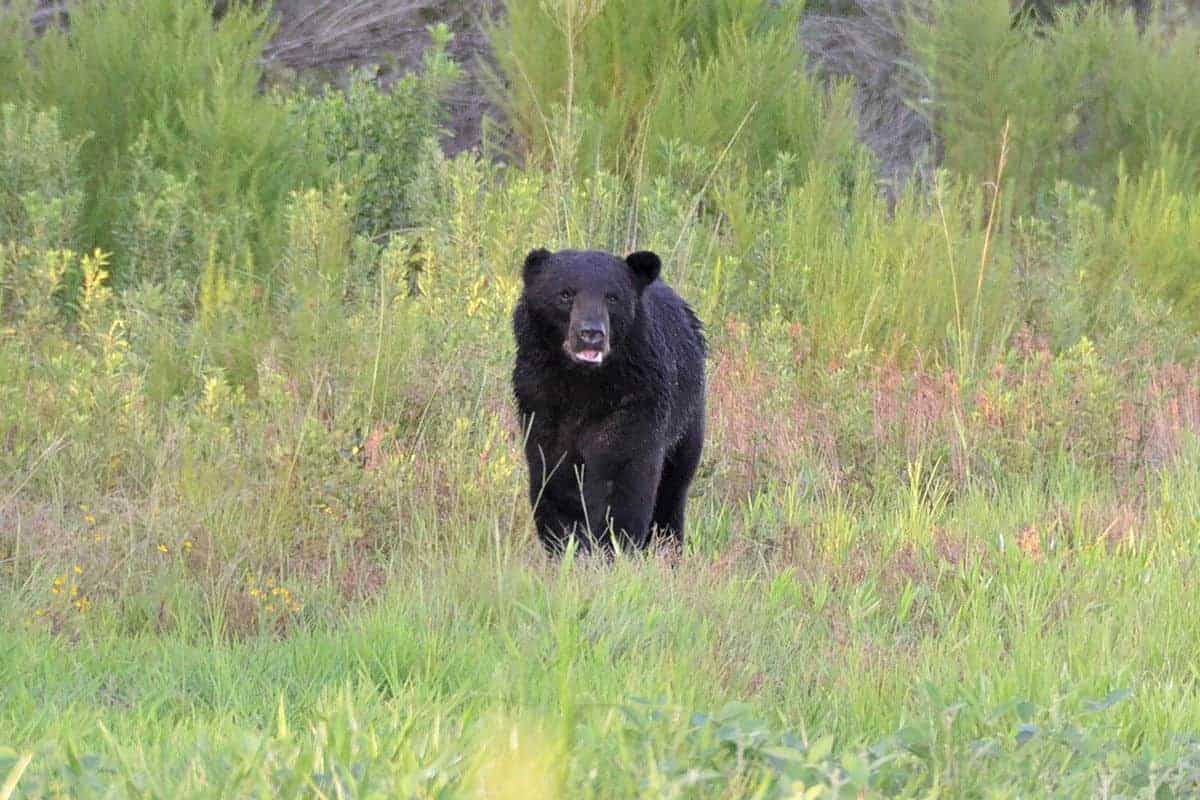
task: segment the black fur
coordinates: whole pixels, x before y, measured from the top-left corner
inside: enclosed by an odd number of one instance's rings
[[[530,474],[529,492],[539,537],[549,553],[559,553],[573,535],[582,550],[610,547],[614,539],[624,548],[642,549],[650,544],[655,533],[666,545],[682,548],[687,492],[700,458],[704,436],[706,344],[700,322],[690,307],[658,277],[662,265],[656,254],[638,251],[624,260],[603,252],[533,250],[524,262],[524,291],[513,315],[517,352],[512,384],[526,435],[525,452]]]

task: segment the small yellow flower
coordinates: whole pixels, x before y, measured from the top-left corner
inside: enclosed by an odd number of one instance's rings
[[[95,542],[99,543],[104,541],[106,537],[101,532],[96,532],[93,537]]]
[[[93,514],[87,513],[84,518],[88,525],[92,526],[96,524],[96,519]]]
[[[194,544],[191,540],[185,540],[182,545],[184,552],[190,552],[193,548]]]
[[[83,571],[81,565],[75,565],[73,569],[74,573],[78,575],[81,575]]]
[[[90,599],[85,596],[83,596],[74,602],[77,609],[81,612],[86,612],[90,605]]]
[[[159,552],[163,554],[167,554],[170,552],[168,546],[164,544],[159,544],[157,548]]]

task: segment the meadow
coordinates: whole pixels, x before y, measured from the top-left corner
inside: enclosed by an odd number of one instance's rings
[[[801,8],[758,1],[512,0],[488,29],[503,127],[477,150],[449,158],[437,146],[447,88],[462,76],[436,26],[422,69],[382,93],[362,74],[337,91],[263,77],[268,12],[236,5],[216,24],[203,0],[113,0],[81,6],[67,30],[32,35],[20,2],[0,14],[0,797],[991,798],[1175,798],[1200,794],[1200,437],[1200,85],[1193,76],[1200,29],[1093,7],[1046,21],[1012,17],[1008,0],[920,2],[894,20],[908,96],[936,143],[902,183],[881,178],[879,155],[859,139],[863,97],[852,83],[814,69],[795,39]],[[547,560],[534,538],[509,379],[521,258],[534,246],[658,251],[666,278],[697,308],[710,336],[708,441],[690,506],[685,555]]]

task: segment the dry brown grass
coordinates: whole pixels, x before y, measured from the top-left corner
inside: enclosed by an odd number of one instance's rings
[[[852,482],[902,470],[907,463],[933,458],[949,480],[960,485],[982,470],[1029,468],[1029,461],[1061,450],[1132,481],[1170,463],[1189,439],[1200,435],[1200,365],[1173,363],[1152,367],[1126,362],[1111,364],[1054,360],[1044,340],[1026,330],[1017,333],[1011,353],[966,387],[953,369],[922,364],[881,363],[848,380],[838,377],[841,365],[809,365],[794,373],[755,357],[749,334],[736,321],[728,324],[709,369],[710,457],[721,479],[722,495],[736,502],[771,478],[789,478],[803,467],[815,465],[835,483]],[[802,362],[803,340],[796,340],[796,362]]]

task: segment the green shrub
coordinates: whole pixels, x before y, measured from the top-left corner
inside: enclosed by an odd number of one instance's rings
[[[653,148],[645,168],[653,175],[666,165],[662,143],[679,142],[698,148],[707,156],[707,171],[692,178],[689,183],[697,186],[713,172],[713,157],[721,158],[728,146],[730,157],[741,163],[750,176],[759,176],[774,166],[779,153],[793,155],[801,166],[800,177],[808,167],[834,161],[838,170],[854,157],[859,149],[849,95],[842,91],[828,92],[825,87],[805,75],[803,59],[796,44],[796,26],[791,20],[763,30],[732,23],[723,25],[717,32],[718,46],[710,59],[663,72],[658,95],[646,111],[646,143]]]
[[[151,151],[150,136],[144,131],[129,150],[127,185],[121,199],[113,230],[114,245],[121,254],[129,284],[161,284],[174,278],[194,281],[208,252],[209,241],[214,234],[212,221],[205,213],[199,197],[196,174],[178,176],[158,166]]]
[[[0,108],[0,242],[16,243],[35,249],[71,246],[76,238],[83,195],[78,161],[83,139],[64,137],[60,115],[56,110],[39,111],[23,105],[2,104]]]
[[[1118,182],[1118,164],[1123,158],[1128,174],[1137,175],[1155,159],[1164,141],[1183,147],[1186,162],[1193,164],[1200,155],[1200,84],[1195,79],[1196,54],[1200,48],[1200,29],[1185,27],[1170,32],[1153,20],[1143,33],[1131,14],[1119,15],[1102,7],[1060,14],[1054,25],[1040,28],[1025,18],[1014,21],[1007,0],[968,3],[934,0],[927,19],[911,17],[906,28],[926,83],[927,96],[915,99],[930,111],[931,120],[944,149],[944,164],[951,169],[983,181],[991,179],[1005,126],[1009,124],[1010,155],[1007,184],[1011,211],[1027,214],[1049,199],[1059,179],[1096,189],[1102,202],[1111,201]],[[1197,180],[1194,167],[1188,181]]]
[[[1111,199],[1123,174],[1138,176],[1157,170],[1164,146],[1179,148],[1171,177],[1178,188],[1199,189],[1197,163],[1200,158],[1200,85],[1196,80],[1197,57],[1200,52],[1200,27],[1184,26],[1169,29],[1153,19],[1143,32],[1130,14],[1119,16],[1097,11],[1069,18],[1050,40],[1058,61],[1067,65],[1072,59],[1086,57],[1088,68],[1076,100],[1077,130],[1074,141],[1078,155],[1070,177],[1078,183],[1097,188],[1106,200]]]
[[[794,3],[775,4],[761,0],[724,0],[706,3],[574,0],[509,2],[504,18],[490,32],[503,83],[498,99],[532,158],[567,167],[599,167],[633,178],[658,174],[669,159],[662,147],[674,140],[703,150],[711,170],[729,148],[728,162],[765,170],[780,151],[795,154],[804,162],[821,154],[830,140],[849,140],[844,103],[831,106],[804,69],[804,57],[795,40],[800,8]],[[831,109],[835,124],[825,123]]]
[[[341,172],[341,179],[354,187],[357,200],[356,231],[374,236],[412,225],[414,198],[410,195],[419,160],[437,146],[436,140],[447,117],[442,100],[448,88],[462,73],[445,51],[452,35],[444,24],[432,28],[432,47],[426,52],[422,72],[406,76],[387,91],[380,90],[366,70],[353,73],[346,91],[328,91],[320,96],[300,98],[295,108],[306,124],[310,123],[331,164]]]
[[[1122,172],[1118,180],[1110,213],[1103,212],[1085,200],[1077,202],[1070,210],[1071,229],[1078,258],[1077,269],[1083,271],[1093,297],[1104,299],[1126,291],[1129,278],[1140,295],[1166,303],[1175,316],[1195,329],[1200,327],[1200,246],[1200,192],[1178,190],[1178,170],[1181,165],[1177,149],[1165,147],[1157,165],[1136,178]]]
[[[0,102],[9,102],[19,99],[21,86],[26,77],[29,66],[26,56],[26,50],[30,31],[27,21],[31,13],[32,0],[14,0],[4,8],[0,8]]]
[[[290,190],[318,177],[321,163],[307,152],[306,136],[296,133],[285,105],[259,93],[260,61],[266,37],[266,14],[239,4],[214,25],[210,4],[201,0],[88,0],[73,9],[70,31],[52,30],[32,44],[29,55],[38,68],[24,71],[22,94],[37,105],[58,107],[68,136],[90,135],[79,154],[87,188],[83,219],[88,243],[117,251],[113,276],[120,284],[138,280],[131,262],[144,266],[146,260],[119,252],[117,231],[121,215],[127,209],[138,156],[131,148],[145,134],[142,154],[179,181],[193,180],[201,210],[240,222],[227,224],[222,244],[231,251],[250,247],[257,263],[270,263],[278,245],[280,213]]]
[[[19,316],[31,323],[49,321],[56,313],[65,292],[80,284],[79,264],[70,249],[76,246],[83,192],[77,163],[82,140],[63,137],[57,111],[38,111],[23,105],[1,104],[0,109],[0,321]]]

